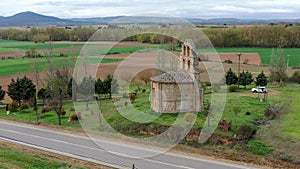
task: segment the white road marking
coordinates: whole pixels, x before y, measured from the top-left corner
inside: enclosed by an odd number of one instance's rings
[[[58,151],[56,150],[43,147],[37,146],[30,144],[9,139],[0,137],[0,140],[2,140],[26,146],[38,149],[45,151],[51,152],[52,153],[59,154],[82,160],[106,166],[115,168],[126,169],[130,168],[131,167],[126,167],[118,165],[116,165],[100,161],[89,158],[87,158],[80,156],[69,153]]]
[[[80,145],[67,142],[60,140],[52,139],[44,137],[37,136],[28,134],[15,131],[12,130],[0,129],[2,131],[10,132],[12,133],[16,133],[20,135],[28,136],[37,138],[51,141],[56,142],[63,143],[74,146],[80,147],[85,149],[89,149],[98,151],[107,152],[111,152],[109,153],[124,155],[128,157],[133,157],[125,154],[122,154],[117,152],[109,151],[104,150]],[[175,165],[168,163],[166,163],[154,160],[144,159],[142,160],[144,160],[153,162],[169,166],[179,168],[189,169],[193,169],[195,168],[190,168],[185,166]],[[35,146],[38,147],[40,146]],[[43,148],[45,148],[44,146]]]
[[[101,142],[114,145],[120,146],[137,149],[148,151],[150,152],[161,153],[160,151],[151,150],[146,148],[140,147],[135,146],[121,143],[118,142],[118,143],[111,142],[104,140],[95,139],[87,137],[74,135],[73,134],[58,132],[44,129],[36,128],[30,126],[26,126],[17,124],[13,124],[8,122],[3,121],[5,120],[0,120],[0,123],[6,124],[11,126],[15,126],[23,128],[27,128],[40,131],[47,132],[55,134],[63,135],[73,137],[75,137],[91,141],[91,140],[94,141]],[[203,158],[196,158],[196,157],[179,154],[171,153],[169,152],[164,154],[168,155],[189,159],[195,160],[203,162],[221,165],[225,166],[238,168],[243,169],[255,169],[257,168],[246,166],[244,166],[236,164],[232,164],[216,160],[212,160]],[[131,156],[120,153],[111,151],[101,150],[104,151],[109,152],[117,154],[124,155],[127,157],[133,158]],[[102,149],[98,149],[96,150],[100,150]]]

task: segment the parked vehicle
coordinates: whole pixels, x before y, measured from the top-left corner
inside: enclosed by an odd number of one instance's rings
[[[254,93],[267,93],[268,91],[266,87],[255,87],[257,88],[253,88],[250,90]]]

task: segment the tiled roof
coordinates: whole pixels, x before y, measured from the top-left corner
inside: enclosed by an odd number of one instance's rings
[[[154,82],[169,83],[193,83],[194,81],[192,77],[191,76],[188,71],[187,71],[181,70],[183,71],[176,71],[168,72],[158,76],[157,76],[150,79]]]

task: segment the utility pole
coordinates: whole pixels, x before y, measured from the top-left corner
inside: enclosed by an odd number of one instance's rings
[[[242,54],[241,53],[237,53],[238,59],[238,81],[240,78],[240,58]],[[238,90],[239,88],[239,82],[238,84]]]
[[[287,72],[288,74],[289,63],[290,59],[290,55],[287,55],[288,59],[287,57]]]

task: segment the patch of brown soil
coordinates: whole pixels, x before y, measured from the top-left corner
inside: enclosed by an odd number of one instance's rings
[[[0,59],[5,58],[11,57],[16,58],[21,58],[25,55],[24,52],[0,52]]]
[[[218,53],[219,57],[219,58],[214,55],[215,54],[211,55],[208,53],[204,53],[205,56],[208,60],[213,61],[217,61],[221,60],[223,62],[228,59],[232,61],[234,63],[238,63],[238,57],[236,53]],[[241,64],[247,60],[248,60],[248,64],[251,64],[260,65],[262,62],[260,55],[257,53],[243,53],[241,56],[240,60]]]

